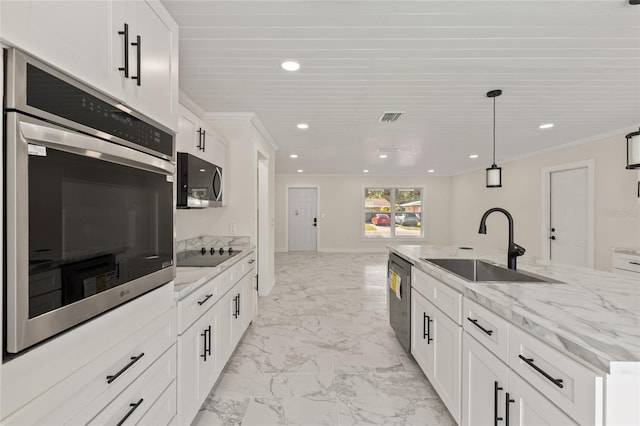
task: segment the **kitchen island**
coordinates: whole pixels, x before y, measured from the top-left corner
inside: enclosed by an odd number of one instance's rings
[[[579,419],[578,423],[591,422],[598,424],[639,424],[640,410],[637,405],[640,395],[640,282],[601,271],[558,264],[526,256],[518,259],[518,270],[539,275],[557,282],[552,283],[470,282],[423,259],[465,258],[482,259],[506,265],[506,251],[468,249],[452,246],[389,245],[388,250],[407,260],[413,265],[412,281],[435,280],[442,290],[453,290],[463,297],[459,305],[464,306],[456,325],[466,333],[460,333],[460,338],[475,342],[470,336],[480,329],[478,319],[472,318],[472,307],[480,306],[475,311],[488,311],[485,317],[496,316],[496,322],[504,321],[508,330],[503,333],[510,349],[517,350],[514,336],[524,335],[524,339],[534,338],[535,344],[558,353],[595,375],[591,380],[594,386],[589,397],[592,404],[601,404],[587,420]],[[564,405],[553,398],[554,403],[566,412],[583,409],[579,405],[580,381],[556,380],[555,385],[571,401]],[[461,386],[463,396],[450,409],[459,422],[470,424],[473,419],[468,419],[471,402],[463,394],[469,390]],[[469,386],[469,373],[463,348],[458,356],[463,365],[462,382]],[[506,349],[501,361],[520,373],[513,364]],[[516,361],[535,358],[529,355],[515,354]],[[499,332],[480,332],[496,341]],[[412,337],[412,353],[422,344]],[[450,312],[443,312],[453,319],[452,323],[456,323],[456,316]],[[419,298],[425,295],[414,291],[411,293]],[[548,398],[553,399],[543,390],[537,389]],[[496,390],[495,405],[500,400]],[[618,405],[612,405],[614,398],[618,398]],[[487,348],[491,344],[480,341]],[[429,323],[432,318],[424,313]],[[422,327],[420,318],[416,327]],[[548,369],[555,368],[551,362]],[[493,415],[498,418],[497,409]]]

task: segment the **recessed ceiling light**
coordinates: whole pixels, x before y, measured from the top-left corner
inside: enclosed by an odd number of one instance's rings
[[[368,169],[364,169],[363,172],[364,173],[369,173],[369,170]]]
[[[386,154],[381,154],[380,153],[379,158],[383,159],[388,158],[388,155]]]
[[[433,173],[436,171],[432,169],[430,169],[429,168],[428,173]]]
[[[468,158],[475,159],[479,157],[479,155],[477,154],[472,154],[468,156],[470,157]]]
[[[290,157],[291,158],[293,159],[298,158],[298,155],[296,154],[291,154]]]
[[[297,172],[299,173],[303,173],[303,169],[298,169]]]
[[[305,123],[299,123],[298,125],[297,123],[297,128],[300,129],[308,129],[309,127],[309,125]]]
[[[547,124],[542,124],[538,127],[541,129],[548,129],[554,127],[554,124],[552,123],[545,123]]]
[[[284,70],[293,72],[294,71],[298,71],[300,68],[300,63],[299,63],[295,61],[285,61],[281,63],[281,66]]]

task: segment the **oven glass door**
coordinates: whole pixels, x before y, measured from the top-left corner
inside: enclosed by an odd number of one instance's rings
[[[172,265],[173,261],[173,185],[166,175],[47,147],[30,145],[28,159],[28,215],[29,231],[28,254],[29,276],[29,300],[28,317],[33,318],[105,291]]]

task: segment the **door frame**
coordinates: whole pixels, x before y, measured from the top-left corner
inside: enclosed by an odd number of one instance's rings
[[[320,228],[320,216],[318,213],[320,210],[320,186],[318,185],[309,184],[299,185],[292,184],[290,185],[286,185],[285,198],[285,251],[289,252],[288,238],[289,232],[289,189],[316,189],[316,213],[317,217],[316,236],[316,252],[319,252],[320,242],[320,234],[318,231]]]
[[[541,248],[542,258],[546,260],[550,260],[549,238],[550,219],[551,173],[570,170],[587,167],[587,202],[588,206],[587,211],[587,266],[593,269],[595,256],[594,243],[595,228],[594,224],[595,218],[595,161],[591,159],[542,168],[541,177],[541,192],[542,200],[541,204],[542,208],[541,213]]]

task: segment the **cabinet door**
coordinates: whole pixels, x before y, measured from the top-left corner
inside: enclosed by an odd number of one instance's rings
[[[215,349],[218,330],[216,320],[215,307],[209,311],[178,338],[178,411],[180,418],[188,424],[195,416],[214,384],[217,378],[216,353]]]
[[[508,390],[509,367],[467,333],[463,333],[462,399],[462,424],[471,426],[494,425],[499,421],[505,421],[505,394]]]
[[[215,348],[219,369],[221,370],[229,359],[235,345],[232,341],[232,326],[233,326],[235,310],[235,304],[234,297],[237,295],[232,287],[220,300],[216,305],[219,306],[217,313],[218,332],[216,334],[216,343]]]
[[[413,288],[411,294],[411,352],[418,364],[429,378],[433,373],[433,364],[429,365],[429,357],[427,353],[430,349],[430,345],[432,345],[432,340],[428,336],[428,328],[431,329],[431,322],[428,321],[428,312],[430,312],[426,299]]]
[[[133,95],[132,105],[168,127],[175,128],[176,123],[178,103],[177,94],[177,53],[177,29],[175,24],[167,13],[157,1],[136,1],[136,25],[130,41],[135,44],[140,35],[140,46],[134,46],[130,53],[132,80],[131,88]]]
[[[574,425],[578,424],[525,381],[517,374],[511,371],[509,378],[509,393],[505,395],[509,398],[509,402],[505,402],[505,409],[508,405],[508,424],[516,426],[536,426],[547,425],[551,426]]]
[[[461,327],[433,305],[427,301],[429,318],[432,322],[429,330],[432,341],[427,352],[428,364],[433,365],[429,379],[456,422],[460,424],[460,396],[461,374]]]
[[[245,322],[246,312],[245,313],[246,299],[244,279],[242,279],[236,284],[232,290],[235,309],[235,312],[232,318],[232,347],[236,347],[246,328]]]
[[[105,92],[111,92],[110,62],[111,64],[110,9],[111,1],[106,0],[86,1],[52,1],[2,0],[0,4],[0,25],[2,37],[10,43],[38,58]]]
[[[199,128],[197,123],[189,116],[181,115],[178,121],[178,132],[176,136],[176,152],[185,152],[190,154],[199,156],[197,149],[198,134]]]

